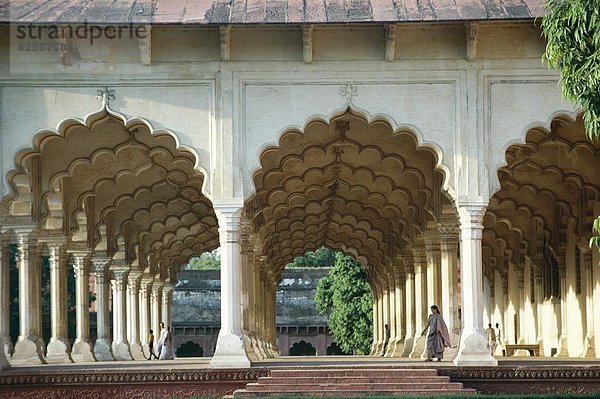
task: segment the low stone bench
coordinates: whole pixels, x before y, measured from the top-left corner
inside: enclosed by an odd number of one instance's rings
[[[540,348],[539,344],[517,344],[509,345],[511,344],[507,345],[506,346],[506,356],[512,356],[516,350],[524,350],[528,351],[531,356],[534,356],[539,357],[540,355]]]

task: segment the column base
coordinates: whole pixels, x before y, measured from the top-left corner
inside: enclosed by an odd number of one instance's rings
[[[452,362],[457,366],[498,366],[498,361],[492,356],[490,348],[488,346],[486,337],[478,331],[474,331],[469,333],[463,332],[458,352],[458,353]]]
[[[14,347],[11,339],[10,336],[3,336],[5,337],[0,337],[0,344],[1,346],[4,350],[5,357],[6,359],[10,359],[12,355]]]
[[[452,345],[456,347],[452,348],[452,347],[446,349],[444,353],[444,358],[447,359],[452,360],[457,356],[459,347],[460,339],[460,335],[457,334],[453,332],[450,335]]]
[[[134,360],[144,360],[148,358],[144,356],[144,354],[143,349],[141,345],[141,343],[137,342],[138,343],[134,343],[130,344],[130,349],[131,355]]]
[[[375,348],[373,354],[373,356],[381,356],[381,353],[383,349],[383,342],[381,341],[379,341],[375,343]]]
[[[404,340],[400,340],[396,342],[395,345],[394,349],[391,355],[391,357],[401,357],[404,351]]]
[[[567,336],[563,335],[564,336],[560,336],[559,340],[557,353],[556,353],[554,357],[564,358],[565,357],[569,357],[568,349]]]
[[[412,337],[406,337],[404,341],[404,348],[400,356],[401,357],[407,358],[409,357],[411,352],[414,345],[414,338]]]
[[[47,348],[46,358],[45,359],[47,363],[74,363],[69,353],[70,349],[70,344],[67,338],[61,337],[59,338],[51,338],[50,342]]]
[[[580,357],[585,358],[596,358],[595,347],[595,337],[593,336],[588,336],[585,338],[585,342],[584,349]]]
[[[95,362],[96,360],[94,355],[92,346],[88,339],[77,339],[73,345],[71,356],[72,360],[76,363],[80,363]]]
[[[418,359],[422,359],[426,357],[425,353],[426,347],[426,338],[422,336],[415,338],[413,347],[411,353],[409,354],[409,358]]]
[[[38,338],[34,336],[24,337],[20,336],[15,346],[13,355],[10,361],[11,365],[27,365],[46,364],[39,346]]]
[[[114,361],[115,359],[112,353],[110,341],[103,339],[97,339],[94,346],[94,352],[95,356],[98,361]]]
[[[231,333],[223,334],[220,333],[218,339],[215,352],[209,364],[209,368],[247,368],[251,366],[251,362],[246,353],[242,336]]]
[[[10,364],[6,357],[4,351],[0,352],[0,371],[5,370],[10,368]]]
[[[133,360],[133,358],[131,353],[129,344],[126,342],[113,342],[112,347],[112,352],[114,359],[118,361],[122,360],[126,361]]]
[[[251,362],[254,362],[260,360],[260,358],[254,347],[252,337],[246,334],[243,335],[244,347],[247,348],[247,354]]]

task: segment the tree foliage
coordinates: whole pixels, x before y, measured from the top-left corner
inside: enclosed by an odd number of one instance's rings
[[[583,106],[584,110],[584,123],[588,136],[592,139],[600,139],[600,0],[548,0],[546,6],[550,12],[543,19],[542,28],[547,40],[545,56],[551,67],[559,69],[563,93],[566,98]]]
[[[329,315],[328,324],[337,344],[344,352],[358,354],[366,354],[370,351],[373,335],[372,292],[367,282],[366,273],[361,264],[349,256],[336,251],[334,265],[327,276],[320,280],[315,294],[316,310],[322,315]]]
[[[290,263],[285,267],[294,268],[319,267],[330,267],[334,264],[335,258],[333,251],[325,247],[322,247],[313,252],[311,251],[306,252],[304,256],[297,257]]]
[[[187,265],[186,269],[191,270],[220,270],[220,255],[219,248],[209,252],[203,252],[200,256],[192,258]]]
[[[600,140],[600,0],[549,0],[545,3],[549,12],[543,19],[542,28],[547,40],[545,56],[550,66],[560,70],[560,78],[564,97],[582,106],[584,110],[583,122],[588,136],[591,140]],[[600,247],[600,217],[594,221],[593,236],[590,241],[590,245]]]

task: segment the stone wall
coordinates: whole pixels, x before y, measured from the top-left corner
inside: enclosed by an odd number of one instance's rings
[[[303,341],[315,347],[318,355],[325,354],[333,339],[327,328],[327,317],[321,316],[317,313],[314,300],[315,291],[319,280],[328,274],[329,268],[298,268],[285,270],[277,292],[277,332],[281,355],[289,355],[289,349],[296,343]],[[175,344],[175,349],[190,341],[202,347],[204,357],[213,355],[220,324],[220,270],[186,270],[181,272],[173,294],[173,320]]]

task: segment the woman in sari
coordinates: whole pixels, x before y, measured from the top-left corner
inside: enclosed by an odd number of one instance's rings
[[[432,361],[434,357],[440,362],[443,358],[444,348],[452,346],[447,327],[440,313],[439,308],[434,304],[431,308],[432,314],[429,316],[427,324],[422,334],[424,337],[428,330],[426,345],[427,361]]]

